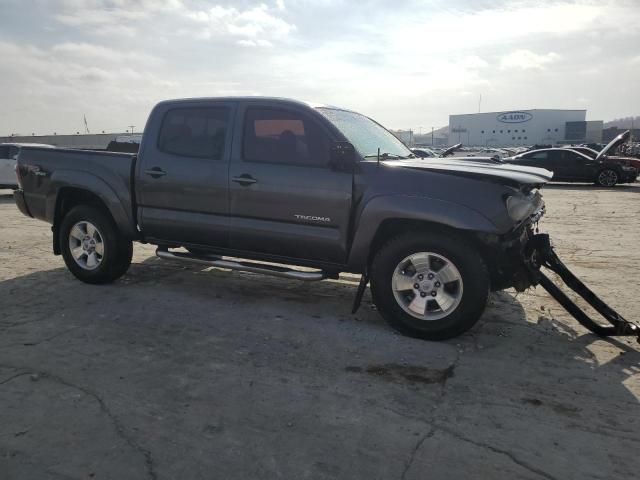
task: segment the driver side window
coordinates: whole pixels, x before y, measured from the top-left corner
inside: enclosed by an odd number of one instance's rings
[[[329,159],[329,143],[320,127],[313,122],[296,112],[285,110],[265,108],[249,108],[245,114],[243,144],[243,157],[244,161],[284,164],[306,166],[327,166]]]

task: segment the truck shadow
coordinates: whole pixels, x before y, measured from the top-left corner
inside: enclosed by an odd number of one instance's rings
[[[0,299],[4,309],[0,327],[9,328],[5,333],[9,335],[12,327],[33,322],[50,322],[53,328],[59,321],[62,327],[69,322],[82,326],[88,317],[86,327],[101,328],[93,322],[97,312],[98,317],[132,320],[142,312],[148,317],[149,327],[155,331],[164,324],[174,324],[177,320],[186,328],[191,324],[201,327],[222,321],[214,327],[218,330],[228,326],[249,323],[258,318],[265,329],[270,329],[269,318],[276,318],[283,330],[333,326],[356,325],[366,338],[372,333],[386,337],[404,338],[395,334],[378,314],[367,289],[360,310],[353,316],[350,311],[359,278],[354,276],[343,277],[339,280],[307,283],[249,273],[225,271],[213,268],[175,264],[150,256],[142,262],[132,264],[126,275],[112,285],[93,286],[79,282],[64,268],[33,273],[0,282]],[[476,326],[468,333],[444,343],[461,345],[466,350],[478,352],[484,349],[496,349],[502,344],[509,345],[510,355],[530,351],[533,345],[546,345],[545,350],[558,347],[558,353],[568,350],[584,356],[592,343],[607,343],[630,354],[620,358],[627,367],[639,364],[640,354],[633,343],[599,338],[587,332],[572,321],[568,324],[540,311],[527,314],[516,295],[503,291],[492,294],[487,310]],[[53,317],[41,318],[43,312],[66,313],[54,323]],[[78,311],[93,311],[92,315],[77,316]],[[123,336],[127,337],[126,327],[134,325],[125,320]],[[224,322],[225,314],[234,319],[234,323]],[[426,347],[434,343],[419,341]],[[143,325],[136,321],[135,329]],[[406,342],[417,342],[407,337]]]
[[[640,353],[627,342],[599,339],[577,327],[528,310],[509,292],[496,293],[480,323],[467,334],[446,342],[432,343],[399,336],[386,326],[372,305],[368,292],[358,314],[349,313],[356,286],[351,280],[308,284],[270,277],[171,264],[152,257],[132,265],[128,273],[113,285],[93,286],[79,283],[63,267],[0,281],[0,382],[5,393],[12,388],[45,389],[43,381],[6,381],[18,371],[38,371],[98,394],[106,406],[119,398],[136,407],[119,407],[128,420],[122,428],[135,427],[136,436],[145,439],[145,447],[159,456],[164,452],[181,468],[189,464],[209,468],[213,450],[216,462],[233,462],[218,445],[220,435],[233,435],[238,441],[261,442],[270,437],[265,455],[287,457],[290,434],[321,451],[336,443],[332,431],[323,421],[342,412],[349,423],[348,438],[360,438],[373,451],[391,441],[373,425],[406,425],[406,432],[432,428],[427,413],[438,408],[438,418],[465,450],[486,442],[496,451],[511,449],[506,431],[535,430],[535,435],[521,434],[515,448],[542,472],[550,468],[539,460],[554,455],[560,443],[565,458],[600,457],[602,452],[629,451],[640,439],[627,417],[639,404],[637,396],[625,384],[640,371]],[[0,410],[13,411],[16,419],[32,415],[12,395],[0,396]],[[293,420],[283,436],[271,436],[293,412],[302,412],[298,422],[305,422],[311,434],[296,430]],[[213,407],[221,417],[203,435],[202,424]],[[355,449],[349,462],[372,462],[371,455],[358,456]],[[67,430],[91,424],[92,418],[79,418]],[[21,440],[8,435],[2,447],[11,448]],[[186,445],[178,457],[171,456],[177,440]],[[407,433],[407,452],[419,438]],[[210,405],[192,413],[185,405]],[[252,462],[270,464],[256,452]],[[405,459],[399,451],[397,461],[401,469]],[[484,457],[489,450],[469,454]],[[164,433],[155,417],[163,418]],[[59,438],[52,432],[42,432],[45,436]],[[266,394],[267,402],[256,400]]]

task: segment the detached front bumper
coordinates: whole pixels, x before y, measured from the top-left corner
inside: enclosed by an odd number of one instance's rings
[[[640,344],[640,325],[627,320],[605,303],[570,271],[559,258],[552,247],[548,234],[535,234],[528,240],[525,253],[525,265],[533,285],[539,284],[564,308],[581,324],[586,328],[597,335],[605,337],[610,336],[635,336]],[[569,288],[579,295],[605,319],[609,325],[603,325],[593,320],[541,271],[542,266],[556,273]]]
[[[635,336],[640,343],[640,324],[628,321],[603,301],[571,272],[555,253],[548,234],[534,233],[534,227],[544,214],[544,207],[508,235],[500,236],[487,236],[479,238],[484,246],[490,270],[493,290],[498,290],[513,287],[518,291],[523,291],[532,286],[540,285],[584,327],[599,336]],[[603,325],[593,320],[555,284],[543,273],[542,268],[549,269],[558,275],[565,285],[581,297],[603,317],[608,324]]]

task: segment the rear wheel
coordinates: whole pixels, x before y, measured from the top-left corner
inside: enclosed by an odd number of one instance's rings
[[[441,340],[454,337],[468,330],[478,321],[486,306],[490,285],[488,271],[480,255],[473,246],[459,237],[437,233],[406,234],[393,238],[379,250],[374,259],[371,270],[372,293],[375,302],[382,315],[392,327],[404,334],[430,340]]]
[[[122,237],[112,219],[100,209],[88,206],[76,206],[64,218],[59,229],[59,240],[63,257],[66,265],[73,275],[84,282],[94,284],[110,283],[124,274],[127,270],[131,262],[133,250],[132,242]]]
[[[615,186],[618,182],[619,178],[618,179],[618,174],[615,170],[611,169],[604,169],[598,173],[595,183],[600,186],[607,187],[611,187]]]

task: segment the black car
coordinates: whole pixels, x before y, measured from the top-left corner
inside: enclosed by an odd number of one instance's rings
[[[600,149],[603,153],[586,146],[572,147],[567,147],[584,154],[595,159],[600,155],[600,159],[620,164],[635,167],[640,173],[640,160],[634,157],[617,155],[611,155],[608,153],[614,153],[621,143],[628,142],[631,134],[631,131],[626,131],[614,139],[613,148],[608,146],[604,149]]]
[[[533,166],[547,169],[554,172],[554,181],[594,183],[601,186],[610,187],[620,183],[631,183],[635,181],[638,175],[638,170],[634,167],[609,160],[606,156],[607,151],[614,149],[619,145],[621,139],[618,137],[594,156],[586,154],[572,148],[548,148],[529,151],[506,159],[503,162],[521,165]]]
[[[412,153],[417,157],[420,158],[437,158],[438,156],[435,152],[428,148],[424,147],[418,147],[414,148],[411,148]]]

